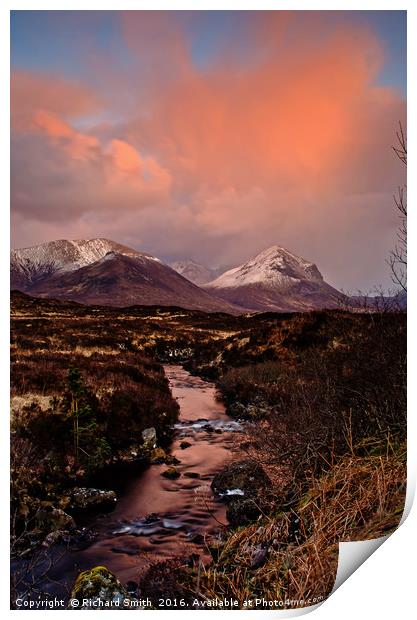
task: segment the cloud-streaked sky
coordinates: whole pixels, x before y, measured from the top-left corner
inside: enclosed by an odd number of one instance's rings
[[[395,242],[398,219],[392,198],[397,186],[405,182],[405,172],[392,151],[398,122],[406,123],[406,34],[405,11],[269,12],[136,12],[18,11],[12,13],[12,246],[21,247],[59,238],[107,237],[169,260],[190,257],[209,266],[234,265],[272,244],[279,244],[316,263],[329,283],[351,291],[390,283],[386,259]]]

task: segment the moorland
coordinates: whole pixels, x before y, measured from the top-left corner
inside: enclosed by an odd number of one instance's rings
[[[156,457],[171,465],[169,448],[179,410],[162,368],[169,363],[181,364],[190,372],[214,383],[230,417],[241,420],[245,430],[239,440],[240,459],[225,465],[212,482],[213,492],[238,486],[247,489],[245,497],[231,497],[227,504],[227,522],[213,539],[204,541],[211,560],[179,555],[153,564],[139,582],[138,592],[156,607],[161,596],[187,601],[234,598],[241,607],[247,599],[310,600],[328,595],[333,586],[337,564],[338,541],[371,539],[394,531],[402,516],[406,485],[406,314],[402,312],[351,312],[341,309],[296,313],[263,313],[235,316],[169,307],[139,306],[112,308],[33,298],[20,292],[12,292],[12,448],[12,560],[29,562],[44,545],[62,544],[79,533],[78,520],[85,509],[104,510],[116,499],[108,487],[95,496],[87,491],[101,486],[104,471],[139,463],[145,469]],[[14,593],[23,588],[30,597],[30,585],[17,570],[12,584]],[[76,597],[83,590],[78,582],[75,589]],[[117,582],[117,586],[122,592],[127,585]]]

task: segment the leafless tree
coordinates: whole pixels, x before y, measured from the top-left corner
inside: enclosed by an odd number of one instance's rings
[[[405,293],[407,289],[407,206],[406,185],[398,187],[397,193],[394,197],[395,204],[399,212],[400,223],[397,235],[398,239],[395,247],[392,251],[388,260],[391,269],[392,279],[395,285],[399,285]],[[407,167],[407,146],[406,139],[401,122],[397,134],[397,146],[393,146],[393,150],[402,163]]]

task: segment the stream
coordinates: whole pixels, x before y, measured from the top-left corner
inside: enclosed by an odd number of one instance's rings
[[[46,589],[53,595],[63,594],[59,587],[68,589],[80,570],[85,570],[97,565],[105,565],[124,583],[131,581],[137,582],[145,570],[154,562],[178,555],[207,554],[204,537],[214,533],[221,525],[227,523],[224,504],[212,496],[210,485],[215,474],[232,455],[235,433],[241,430],[240,424],[226,415],[223,404],[217,400],[215,385],[191,375],[180,366],[169,365],[164,368],[173,394],[180,406],[180,414],[170,452],[181,462],[175,467],[181,475],[177,480],[169,480],[160,474],[168,468],[165,464],[151,466],[128,480],[123,481],[123,492],[119,497],[115,510],[108,514],[96,516],[87,525],[98,534],[87,548],[76,550],[67,550],[56,559],[50,573],[51,582]],[[182,449],[179,444],[184,441],[189,442],[189,447]]]

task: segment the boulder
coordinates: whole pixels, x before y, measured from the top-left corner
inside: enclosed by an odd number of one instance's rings
[[[192,444],[189,442],[185,440],[184,440],[180,442],[179,447],[183,450],[191,446]]]
[[[237,401],[234,402],[227,405],[227,412],[230,417],[237,419],[246,419],[248,416],[246,406],[241,403]]]
[[[180,472],[174,467],[169,467],[169,468],[165,470],[160,474],[165,477],[169,479],[174,480],[180,477]]]
[[[117,501],[117,498],[115,492],[110,490],[102,490],[94,488],[86,488],[76,487],[71,494],[71,508],[76,511],[112,509]]]
[[[71,516],[59,508],[51,507],[44,507],[37,512],[36,519],[36,525],[41,531],[52,532],[59,530],[75,530],[76,526],[75,522],[72,516]]]
[[[261,466],[256,462],[248,459],[228,463],[214,478],[211,486],[215,494],[220,496],[228,500],[257,497],[262,491],[271,486],[271,481]]]
[[[84,527],[71,536],[70,544],[72,549],[81,550],[86,548],[98,537],[98,532]]]
[[[266,492],[272,483],[260,464],[249,459],[228,463],[214,478],[211,485],[214,493],[224,499],[228,504],[226,515],[231,526],[236,527],[246,525],[257,520],[262,513],[265,507],[265,499]]]
[[[154,427],[150,427],[143,430],[142,432],[143,444],[143,448],[146,450],[151,450],[155,448],[157,444],[157,439],[156,430]]]
[[[71,600],[76,600],[78,604],[70,603],[70,609],[109,609],[113,608],[118,609],[123,608],[123,602],[131,597],[115,575],[104,566],[97,566],[89,570],[80,573],[75,582],[71,594]]]
[[[238,499],[231,501],[226,510],[226,516],[230,525],[233,527],[238,527],[247,525],[257,520],[262,513],[258,503],[252,497],[247,499]]]

